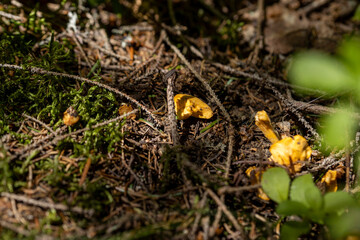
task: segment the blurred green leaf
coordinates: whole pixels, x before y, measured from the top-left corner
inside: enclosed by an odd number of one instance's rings
[[[307,233],[310,229],[310,225],[308,222],[304,221],[305,222],[299,222],[291,221],[284,224],[283,225],[281,229],[280,239],[283,240],[297,240],[300,235]]]
[[[348,236],[360,236],[360,208],[352,208],[346,213],[340,216],[334,215],[328,218],[326,224],[327,222],[328,228],[329,226],[330,236],[334,239],[342,239]]]
[[[290,200],[287,200],[282,202],[277,206],[276,211],[277,213],[283,216],[290,216],[292,215],[305,216],[308,214],[309,210],[305,205],[299,202],[294,201]]]
[[[306,174],[295,179],[292,184],[291,186],[290,193],[290,198],[291,200],[299,202],[303,204],[310,209],[317,210],[321,209],[323,204],[323,200],[320,191],[315,185],[313,182],[311,174]]]
[[[295,56],[289,70],[289,78],[296,84],[305,87],[321,90],[330,93],[338,93],[339,91],[351,89],[354,85],[354,81],[351,75],[345,66],[339,61],[333,57],[322,53],[313,51],[302,53]]]
[[[263,174],[261,182],[262,187],[266,194],[274,201],[278,203],[279,203],[288,199],[289,188],[290,184],[290,179],[286,171],[282,168],[270,168]]]
[[[356,203],[354,200],[348,193],[339,191],[340,192],[331,192],[327,193],[324,197],[324,212],[327,213],[334,213],[339,212],[347,208],[352,207],[356,205]]]
[[[338,50],[339,55],[340,55],[346,64],[346,67],[354,74],[355,74],[354,78],[360,79],[360,39],[356,38],[352,38],[344,42],[341,45]]]
[[[353,20],[360,21],[360,5],[358,5],[358,6],[353,17]]]
[[[354,137],[357,126],[357,121],[354,117],[354,112],[347,107],[343,107],[342,109],[337,111],[337,112],[330,115],[324,116],[322,118],[322,123],[324,127],[320,132],[323,136],[324,144],[331,147],[337,147],[342,148],[348,146],[350,142]]]

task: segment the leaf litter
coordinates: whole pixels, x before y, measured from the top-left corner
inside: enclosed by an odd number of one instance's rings
[[[292,105],[294,94],[282,71],[288,54],[299,48],[322,46],[335,48],[320,41],[338,44],[341,35],[351,32],[354,25],[347,14],[354,7],[350,4],[338,5],[345,1],[335,1],[327,5],[315,7],[308,1],[282,1],[267,7],[268,11],[263,58],[254,65],[246,65],[247,58],[257,43],[254,38],[258,10],[256,4],[244,5],[240,2],[238,8],[252,10],[232,12],[232,18],[244,20],[244,27],[233,27],[224,21],[217,30],[222,33],[213,39],[189,34],[193,26],[171,26],[142,12],[142,4],[119,1],[121,6],[126,8],[139,23],[124,25],[122,19],[104,4],[85,10],[78,6],[78,20],[71,4],[47,4],[32,13],[28,2],[18,4],[2,2],[0,10],[8,9],[10,15],[1,15],[2,31],[8,34],[1,39],[1,142],[0,150],[1,166],[1,233],[10,236],[35,236],[49,239],[66,238],[120,237],[124,239],[151,238],[193,239],[226,238],[243,239],[278,235],[275,229],[269,230],[268,226],[279,219],[268,201],[257,197],[259,172],[250,173],[249,168],[263,170],[278,163],[270,160],[269,142],[263,137],[254,122],[256,112],[265,109],[276,123],[289,123],[291,135],[307,135],[309,131],[303,122],[315,125],[317,117],[308,115],[305,109],[307,99],[299,98],[300,107]],[[180,93],[203,99],[211,113],[201,119],[191,118],[169,122],[166,114],[178,112],[167,105],[166,74],[172,69],[176,69],[176,77],[172,86],[173,96]],[[325,188],[336,189],[334,179],[342,175],[339,165],[346,160],[341,154],[322,155],[320,151],[314,150],[310,161],[303,165],[300,173],[310,172],[318,177],[325,175],[317,184],[327,184]],[[63,114],[70,106],[77,110],[78,123],[63,125]],[[27,48],[16,48],[26,40],[17,38],[16,33],[26,33],[34,40]],[[167,127],[171,123],[179,136],[179,145],[173,144],[173,132]],[[200,3],[215,14],[216,2]],[[181,42],[186,58],[192,70],[177,52],[179,48]],[[314,107],[327,104],[327,100],[319,99],[312,102]],[[309,145],[316,145],[318,139],[306,136]],[[63,23],[55,23],[50,16],[62,18]],[[19,23],[19,19],[30,24],[26,29]],[[159,26],[167,32],[166,36],[158,30]],[[241,38],[234,46],[232,39]],[[277,127],[280,136],[284,129]],[[222,11],[231,11],[224,5]],[[286,27],[274,29],[283,23]],[[44,21],[52,23],[51,29]],[[73,20],[67,20],[70,12]]]

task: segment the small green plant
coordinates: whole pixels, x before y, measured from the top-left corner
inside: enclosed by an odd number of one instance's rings
[[[338,110],[334,113],[322,117],[321,122],[324,128],[320,131],[323,137],[324,146],[328,147],[349,148],[351,140],[354,139],[358,121],[354,116],[360,112],[360,57],[360,39],[353,38],[346,41],[339,47],[337,55],[333,56],[317,51],[308,51],[295,55],[289,70],[289,79],[294,83],[301,86],[317,90],[321,97],[332,96],[335,94],[340,95],[337,99]]]
[[[351,235],[355,235],[360,236],[360,227],[357,221],[360,217],[360,207],[352,197],[347,192],[333,192],[327,193],[323,196],[320,191],[315,185],[310,174],[308,174],[298,177],[290,183],[290,178],[285,170],[281,168],[272,168],[263,173],[261,184],[266,194],[274,201],[278,203],[276,211],[282,218],[283,222],[281,229],[281,239],[296,239],[301,235],[308,233],[311,229],[311,224],[317,224],[322,227],[322,233],[325,238],[337,239],[341,239]]]

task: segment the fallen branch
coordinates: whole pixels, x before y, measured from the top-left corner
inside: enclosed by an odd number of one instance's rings
[[[5,192],[1,192],[1,196],[9,199],[13,199],[17,201],[20,201],[26,204],[32,205],[47,209],[53,209],[61,211],[69,211],[74,212],[79,214],[83,214],[88,216],[92,216],[94,214],[94,210],[92,209],[84,209],[80,207],[77,206],[73,207],[69,207],[63,204],[55,203],[50,203],[43,201],[36,200],[25,196],[23,195],[19,195]]]
[[[49,71],[39,68],[35,67],[31,67],[25,68],[21,66],[8,64],[0,64],[0,67],[18,70],[29,70],[33,74],[45,74],[55,76],[68,78],[88,83],[92,85],[95,85],[99,87],[104,88],[121,96],[132,102],[142,109],[143,110],[149,115],[150,115],[153,120],[156,124],[161,126],[162,124],[158,121],[157,121],[155,116],[149,109],[139,102],[133,98],[126,94],[120,91],[105,84],[90,80],[90,79],[78,76],[65,73],[61,73],[57,72]]]
[[[218,205],[224,213],[232,223],[237,231],[239,231],[241,235],[245,240],[246,236],[243,229],[240,225],[236,219],[228,209],[227,209],[225,205],[220,199],[211,189],[207,188],[207,191],[208,193]]]

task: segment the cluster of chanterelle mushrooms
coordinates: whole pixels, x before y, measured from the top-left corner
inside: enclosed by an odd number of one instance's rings
[[[306,161],[309,161],[312,151],[305,138],[300,135],[296,135],[291,137],[286,136],[280,139],[280,138],[273,128],[271,122],[267,113],[263,110],[258,112],[255,117],[255,123],[260,129],[265,136],[272,144],[269,149],[271,155],[269,160],[281,165],[287,167],[290,173],[293,174],[300,172],[302,167]],[[177,94],[174,99],[176,115],[179,120],[184,120],[190,117],[209,119],[213,116],[213,111],[207,104],[198,98],[187,94]],[[322,178],[321,181],[325,186],[327,191],[337,191],[337,178],[341,177],[342,172],[337,170],[328,170]],[[73,107],[69,107],[64,113],[63,121],[65,125],[70,126],[74,125],[79,121],[80,117]],[[260,184],[261,176],[265,170],[254,166],[247,169],[246,173],[252,184]],[[133,110],[132,106],[124,105],[119,108],[119,114],[121,115]],[[260,187],[258,195],[262,200],[270,200]],[[134,119],[136,114],[134,114],[130,118]]]
[[[300,135],[290,136],[284,136],[281,140],[273,128],[268,114],[264,110],[258,112],[255,116],[255,123],[263,133],[265,136],[272,144],[269,149],[271,155],[269,160],[286,167],[292,175],[293,174],[300,172],[305,162],[310,160],[312,151],[305,138]],[[326,191],[331,192],[337,191],[337,178],[340,178],[343,174],[342,168],[332,170],[328,170],[322,178],[321,183],[325,185]],[[246,173],[250,178],[252,184],[256,184],[260,183],[261,175],[266,170],[255,167],[251,167],[246,170]],[[269,200],[268,196],[267,196],[260,187],[258,195],[261,199]]]

